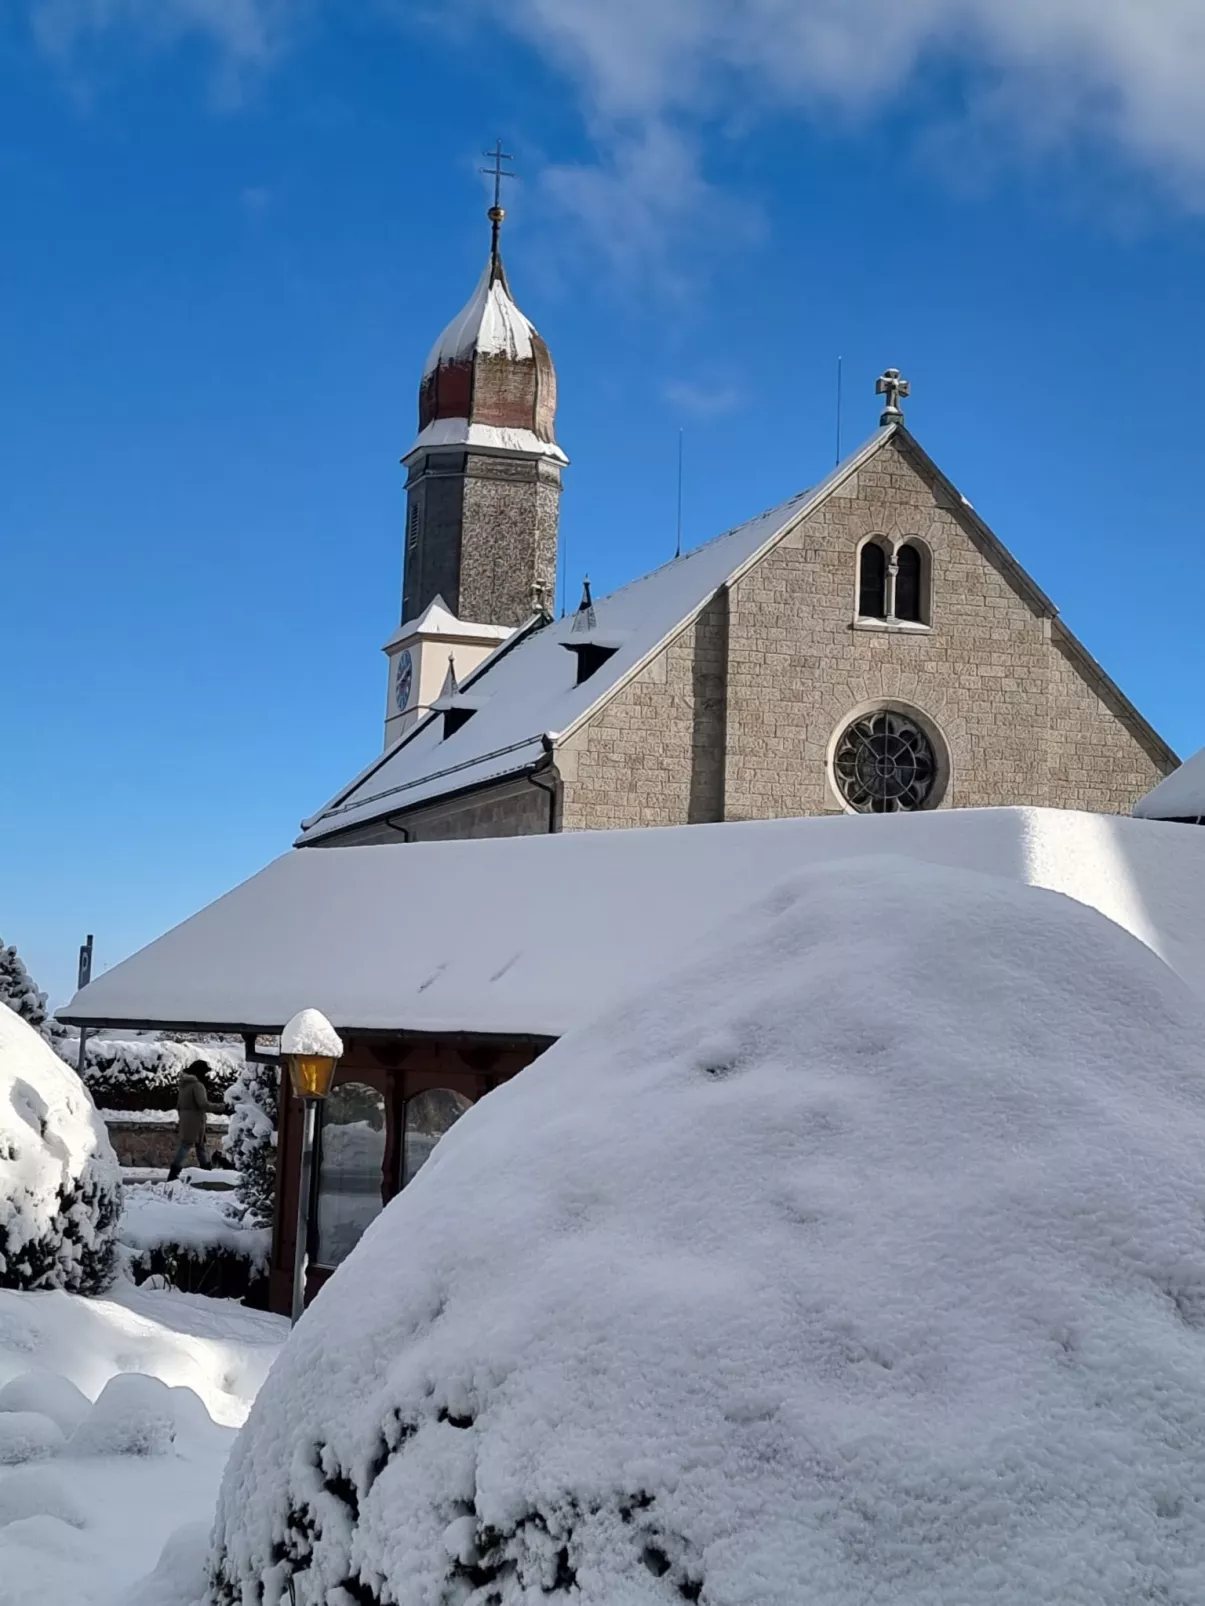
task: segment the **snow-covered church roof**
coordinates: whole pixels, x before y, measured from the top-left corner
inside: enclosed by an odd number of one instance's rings
[[[983,871],[1062,892],[1102,912],[1138,937],[1205,996],[1205,833],[1169,824],[1056,810],[1003,808],[878,816],[841,816],[419,844],[295,850],[91,983],[61,1014],[67,1021],[103,1026],[222,1027],[275,1033],[299,1008],[319,1008],[339,1030],[556,1037],[678,961],[701,932],[725,922],[808,864],[881,855]]]
[[[1205,821],[1205,749],[1202,749],[1164,779],[1134,806],[1133,813],[1136,817],[1148,819]]]

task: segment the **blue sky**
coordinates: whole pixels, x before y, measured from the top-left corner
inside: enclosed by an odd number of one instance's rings
[[[909,8],[874,0],[459,0],[438,7],[393,0],[15,0],[0,9],[0,419],[0,631],[9,688],[0,774],[0,929],[59,1000],[70,990],[79,938],[95,931],[99,966],[115,962],[285,849],[303,818],[375,753],[381,736],[385,640],[398,620],[405,448],[425,349],[472,289],[488,245],[479,152],[500,133],[518,159],[504,246],[515,295],[550,343],[560,376],[559,438],[570,455],[561,525],[570,593],[587,569],[598,592],[672,554],[678,429],[685,429],[685,539],[698,542],[820,477],[834,459],[836,357],[843,357],[847,446],[875,425],[874,376],[893,363],[913,381],[908,423],[1060,607],[1071,626],[1181,754],[1205,743],[1196,565],[1205,252],[1205,30],[1196,0],[930,0]]]

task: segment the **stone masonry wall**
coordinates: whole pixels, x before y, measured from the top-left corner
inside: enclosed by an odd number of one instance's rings
[[[893,442],[731,588],[722,655],[715,613],[685,631],[619,693],[557,756],[565,783],[564,828],[589,828],[815,814],[842,809],[827,775],[830,744],[853,713],[882,702],[903,703],[935,728],[949,758],[943,806],[1026,804],[1124,812],[1166,772],[1166,765],[1084,678],[1055,624],[1023,597]],[[916,537],[928,547],[931,563],[931,630],[856,629],[856,547],[871,534]],[[701,673],[720,674],[726,661],[727,709],[707,708]]]
[[[563,782],[563,829],[586,829],[723,820],[724,758],[724,684],[728,645],[727,596],[718,597],[570,741],[558,749],[557,763]]]
[[[555,466],[532,460],[513,462],[504,458],[471,454],[465,486],[457,616],[475,622],[516,626],[526,621],[532,613],[533,584],[541,583],[550,607],[555,597],[557,531],[561,474]]]

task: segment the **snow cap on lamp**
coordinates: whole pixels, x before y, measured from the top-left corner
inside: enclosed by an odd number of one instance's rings
[[[281,1052],[286,1055],[300,1055],[339,1058],[343,1053],[343,1043],[326,1017],[317,1009],[307,1008],[295,1014],[283,1029],[281,1040]]]

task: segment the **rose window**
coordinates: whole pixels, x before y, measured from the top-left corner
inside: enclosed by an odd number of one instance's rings
[[[931,805],[939,772],[933,743],[912,717],[892,710],[880,710],[853,720],[838,739],[833,761],[834,775],[838,789],[849,806],[859,812],[891,812],[919,810]]]

